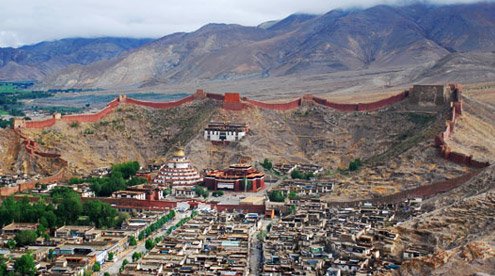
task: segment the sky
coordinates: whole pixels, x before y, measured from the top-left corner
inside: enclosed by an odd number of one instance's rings
[[[255,26],[263,22],[280,19],[294,13],[322,14],[336,8],[364,8],[380,4],[401,5],[412,2],[408,0],[87,0],[86,0],[0,0],[0,47],[15,47],[50,40],[74,37],[100,37],[105,36],[147,38],[158,38],[176,32],[188,32],[193,31],[208,23],[232,23],[250,26]],[[431,0],[436,4],[470,3],[478,0]]]

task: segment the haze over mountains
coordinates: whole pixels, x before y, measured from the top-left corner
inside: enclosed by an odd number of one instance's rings
[[[392,68],[398,72],[408,70],[409,75],[402,78],[402,82],[426,80],[435,81],[456,78],[460,81],[483,81],[495,77],[495,3],[479,3],[475,4],[438,6],[419,4],[399,7],[382,5],[362,10],[334,10],[322,15],[310,15],[296,14],[279,21],[266,22],[252,28],[238,25],[209,24],[192,33],[175,33],[148,43],[149,40],[113,39],[88,39],[83,46],[74,46],[66,40],[13,49],[0,49],[0,79],[37,79],[52,87],[98,87],[102,88],[121,87],[147,87],[185,83],[193,81],[218,81],[323,74],[345,71],[374,70]]]

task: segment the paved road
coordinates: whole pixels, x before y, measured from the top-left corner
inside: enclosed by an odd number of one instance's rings
[[[258,233],[262,231],[266,231],[268,224],[270,224],[270,221],[262,219],[262,222],[261,220],[262,225],[259,230],[256,231],[252,236],[250,242],[250,246],[249,269],[249,275],[260,275],[260,268],[261,270],[263,260],[262,259],[263,254],[262,247],[262,242],[259,241],[257,237]]]
[[[99,275],[103,275],[106,271],[111,275],[117,275],[124,259],[126,259],[130,262],[132,262],[132,255],[136,252],[146,252],[145,243],[146,238],[141,241],[138,241],[138,245],[134,247],[130,247],[125,251],[118,256],[118,260],[114,262],[106,262],[103,266]],[[186,217],[191,215],[191,211],[186,212],[182,213],[176,211],[176,215],[173,220],[170,221],[163,226],[162,229],[156,232],[149,237],[154,239],[155,238],[164,235],[169,227],[178,223],[182,219]]]

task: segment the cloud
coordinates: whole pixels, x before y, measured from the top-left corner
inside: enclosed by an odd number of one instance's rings
[[[246,1],[230,0],[97,0],[0,0],[0,47],[10,46],[15,47],[47,40],[52,40],[70,37],[86,37],[119,36],[142,38],[146,37],[157,38],[175,32],[192,31],[208,23],[234,23],[253,26],[266,21],[283,18],[293,13],[305,13],[320,14],[336,8],[344,8],[357,7],[364,8],[379,4],[403,5],[412,2],[407,0],[347,0],[343,1],[329,0],[250,0]],[[434,3],[443,4],[476,2],[471,0],[433,0]]]

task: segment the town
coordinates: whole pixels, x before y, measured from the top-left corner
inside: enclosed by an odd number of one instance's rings
[[[436,194],[455,188],[476,174],[470,173],[457,179],[423,184],[418,187],[380,197],[350,201],[325,201],[342,184],[320,164],[271,159],[260,156],[250,162],[241,158],[235,163],[199,170],[194,165],[201,160],[190,159],[184,145],[188,141],[180,141],[171,149],[166,161],[159,164],[141,164],[133,160],[93,169],[90,174],[62,178],[67,163],[60,154],[43,152],[42,147],[22,132],[26,128],[49,127],[65,117],[56,113],[52,118],[41,122],[14,120],[14,131],[22,140],[27,153],[52,159],[61,169],[51,176],[19,174],[0,176],[2,202],[0,206],[0,275],[15,273],[22,275],[297,275],[367,275],[396,271],[407,260],[432,254],[435,247],[414,243],[397,229],[402,223],[424,213],[423,201]],[[377,103],[338,107],[355,111],[378,108],[399,102],[407,98],[418,99],[423,90],[452,98],[452,118],[445,131],[435,138],[441,158],[480,169],[488,165],[451,151],[445,142],[456,119],[462,112],[457,85],[444,87],[420,86]],[[248,121],[210,121],[198,135],[204,143],[219,147],[234,146],[253,134]],[[142,102],[121,96],[112,102],[100,113],[70,117],[84,121],[99,120],[124,102],[155,108],[175,106],[208,96],[201,89],[184,101],[163,104]],[[235,112],[247,107],[239,95],[231,93],[222,97],[223,108]],[[303,100],[331,107],[334,103],[307,96],[286,105],[276,103],[271,107],[277,111],[303,104]],[[359,170],[363,165],[360,159],[353,159],[338,171],[347,176]],[[256,107],[267,108],[267,104],[250,100]]]

